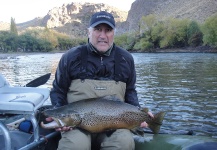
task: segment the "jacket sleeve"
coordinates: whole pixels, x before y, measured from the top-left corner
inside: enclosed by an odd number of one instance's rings
[[[135,83],[136,85],[136,74],[134,60],[132,56],[131,56],[129,60],[130,69],[130,73],[129,78],[126,84],[125,102],[133,105],[136,106],[140,107],[140,106],[137,95],[136,87]]]
[[[67,104],[67,95],[68,89],[71,83],[71,81],[68,72],[67,66],[68,62],[67,57],[67,53],[65,53],[60,60],[55,74],[55,78],[53,82],[53,88],[51,89],[50,96],[51,102],[54,107],[59,107]]]

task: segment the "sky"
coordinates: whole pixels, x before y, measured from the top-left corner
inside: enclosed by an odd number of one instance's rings
[[[10,23],[11,17],[14,18],[16,23],[20,23],[31,20],[37,17],[44,17],[48,12],[50,10],[55,7],[59,7],[63,5],[65,3],[80,2],[84,2],[103,3],[108,4],[112,6],[114,6],[122,10],[128,11],[130,9],[131,5],[135,0],[87,0],[5,0],[0,2],[0,22],[6,22]]]

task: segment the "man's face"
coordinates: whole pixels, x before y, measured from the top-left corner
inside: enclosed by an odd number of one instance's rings
[[[100,24],[93,28],[90,28],[88,33],[89,41],[99,52],[103,53],[107,51],[112,45],[114,41],[114,29],[112,29],[109,25],[105,24]]]

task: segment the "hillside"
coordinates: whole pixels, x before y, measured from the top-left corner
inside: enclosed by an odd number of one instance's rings
[[[102,3],[94,4],[96,3],[76,3],[64,4],[60,7],[56,7],[48,11],[47,15],[42,18],[36,18],[27,22],[17,24],[18,30],[20,32],[28,28],[37,27],[47,27],[67,34],[71,36],[71,37],[86,36],[87,29],[89,20],[91,15],[96,12],[101,10],[105,10],[113,14],[117,23],[117,34],[135,30],[138,28],[138,24],[141,17],[147,15],[152,14],[156,14],[159,20],[161,20],[169,17],[178,18],[188,18],[197,21],[201,23],[205,21],[208,17],[217,12],[217,0],[155,0],[137,0],[132,3],[131,8],[128,12],[122,11],[114,7],[112,7]],[[0,30],[9,30],[9,24],[4,23],[0,22]]]
[[[131,6],[131,8],[128,14],[128,16],[125,24],[129,25],[128,26],[128,31],[130,31],[134,30],[138,28],[138,23],[141,17],[144,16],[151,14],[155,14],[158,18],[160,20],[171,17],[174,18],[182,18],[180,19],[187,18],[193,20],[194,20],[200,23],[204,22],[207,18],[215,13],[217,13],[217,1],[215,0],[136,0]]]

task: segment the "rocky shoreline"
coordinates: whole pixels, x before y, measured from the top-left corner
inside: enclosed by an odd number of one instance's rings
[[[158,52],[161,53],[159,52],[166,53],[166,52],[173,53],[171,52],[176,53],[217,53],[217,48],[213,48],[208,46],[200,46],[198,47],[192,47],[182,48],[166,49],[158,49],[154,50],[154,52]]]
[[[178,48],[162,49],[158,48],[160,49],[153,49],[145,51],[141,51],[143,50],[139,51],[139,50],[137,51],[132,50],[131,52],[146,53],[217,53],[217,48],[215,48],[208,46],[201,46],[197,47],[192,47]]]
[[[49,54],[56,53],[63,53],[66,51],[55,51],[51,52],[16,52],[2,53],[0,51],[0,59],[15,58],[18,56],[24,56],[33,55],[44,54],[42,53],[47,54],[51,53]]]
[[[192,47],[184,48],[180,48],[164,49],[154,49],[146,52],[140,51],[131,51],[129,52],[146,53],[217,53],[217,48],[213,48],[206,46],[202,46],[194,48]],[[63,53],[66,51],[53,51],[51,52],[23,52],[25,53],[21,52],[17,52],[3,53],[0,52],[0,59],[7,59],[8,57],[13,58],[17,57],[17,56],[34,55],[40,54],[43,53],[48,53],[46,54],[53,53]]]

